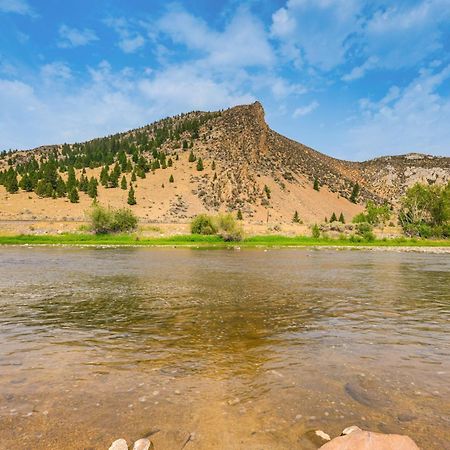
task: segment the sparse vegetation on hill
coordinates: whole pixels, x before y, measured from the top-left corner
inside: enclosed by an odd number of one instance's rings
[[[387,205],[396,213],[402,196],[413,180],[441,185],[450,180],[450,158],[436,158],[420,155],[381,158],[363,163],[356,163],[334,159],[282,136],[270,129],[266,123],[262,106],[257,102],[213,113],[195,112],[167,118],[141,128],[85,142],[41,147],[27,152],[11,151],[0,154],[0,182],[7,192],[0,200],[0,204],[10,219],[23,214],[28,211],[26,219],[40,215],[52,218],[47,210],[64,208],[64,216],[72,219],[94,198],[119,206],[128,202],[142,219],[164,221],[187,221],[193,216],[202,212],[232,211],[235,217],[239,210],[247,222],[263,223],[270,218],[281,223],[292,223],[295,209],[305,224],[318,223],[332,212],[341,223],[348,222],[361,211],[364,204]],[[24,203],[16,208],[8,207],[19,198]],[[171,183],[169,189],[163,189],[167,182]],[[162,174],[169,167],[170,173]]]

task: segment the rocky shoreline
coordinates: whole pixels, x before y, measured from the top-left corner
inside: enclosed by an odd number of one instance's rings
[[[328,434],[321,430],[312,431],[307,433],[305,437],[310,443],[320,450],[419,450],[419,448],[411,438],[405,435],[391,434],[384,434],[360,429],[358,426],[353,425],[344,429],[341,435],[332,439]],[[156,450],[152,442],[147,438],[142,438],[138,440],[130,447],[125,439],[121,438],[114,441],[109,448],[109,450]],[[184,449],[191,440],[191,433],[180,449]]]

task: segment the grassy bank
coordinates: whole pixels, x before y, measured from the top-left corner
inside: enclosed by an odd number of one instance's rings
[[[292,237],[276,235],[261,235],[246,238],[239,242],[225,242],[218,236],[188,235],[176,235],[164,237],[143,237],[133,234],[113,234],[99,235],[74,233],[72,234],[48,235],[22,235],[0,236],[0,245],[79,245],[102,246],[176,246],[227,247],[231,246],[250,247],[295,247],[310,246],[383,247],[450,247],[450,240],[437,240],[400,238],[357,242],[347,239],[315,238],[304,236],[296,236]]]

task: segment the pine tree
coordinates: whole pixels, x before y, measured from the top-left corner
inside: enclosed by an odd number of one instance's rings
[[[265,193],[268,199],[272,198],[271,197],[271,192],[270,188],[266,185],[265,184],[264,189]]]
[[[69,201],[72,203],[78,203],[79,201],[79,196],[78,191],[76,187],[73,187],[69,193]]]
[[[212,163],[211,169],[214,171],[216,170],[216,164],[214,160]]]
[[[36,195],[37,195],[40,197],[45,197],[46,193],[46,184],[43,180],[39,180],[37,184],[36,183],[35,191]]]
[[[98,184],[97,179],[93,177],[90,178],[88,188],[87,194],[90,195],[88,196],[94,199],[98,196],[98,188],[97,190]]]
[[[197,162],[197,171],[202,171],[204,170],[203,161],[202,163],[202,158],[199,158]]]
[[[353,187],[352,192],[350,197],[350,201],[354,203],[357,203],[358,198],[360,190],[360,187],[358,183],[356,183]]]
[[[100,175],[100,182],[103,186],[107,187],[109,179],[109,170],[108,166],[105,165],[102,169]]]
[[[243,216],[240,208],[237,213],[237,220],[243,220]]]
[[[135,182],[137,178],[136,179],[136,174],[134,170],[132,173],[131,180],[131,182]]]
[[[169,158],[168,161],[168,167],[172,167],[173,166],[173,162],[172,158]]]
[[[345,219],[343,213],[341,212],[338,221],[344,224],[345,224]]]
[[[192,150],[190,151],[192,152],[190,152],[188,161],[191,162],[195,162],[196,160],[196,158]]]
[[[21,179],[19,184],[20,188],[27,192],[32,192],[33,190],[33,184],[31,178],[28,173],[25,173]]]
[[[136,205],[135,190],[134,192],[133,186],[131,186],[128,193],[128,198],[127,203],[130,205]]]
[[[213,181],[216,181],[217,177],[217,173],[215,172],[214,174]]]
[[[63,177],[59,176],[57,181],[56,192],[57,197],[63,197],[65,196],[67,191],[66,184],[62,178]]]
[[[121,180],[121,184],[120,186],[122,190],[126,190],[128,185],[127,182],[127,181],[125,176],[123,176]]]
[[[335,212],[333,212],[331,217],[330,220],[331,223],[334,222],[338,221],[337,220],[337,218]]]
[[[292,219],[294,223],[299,223],[300,221],[299,214],[298,216],[298,211],[296,210],[294,214],[293,219]]]
[[[5,186],[8,193],[14,193],[18,192],[19,188],[19,186],[17,178],[17,174],[15,170],[11,168],[10,168],[7,173]]]
[[[319,191],[320,189],[319,183],[317,177],[316,179],[315,177],[313,186],[314,190]]]
[[[172,174],[171,174],[169,178],[169,182],[172,183],[174,182],[174,178]]]
[[[66,183],[67,191],[68,192],[70,193],[73,188],[77,187],[77,182],[74,167],[72,166],[71,165],[68,169],[68,178]]]

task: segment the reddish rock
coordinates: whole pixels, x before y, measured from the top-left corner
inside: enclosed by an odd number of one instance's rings
[[[320,447],[320,450],[419,450],[419,448],[412,439],[407,436],[392,434],[384,434],[361,430],[357,430],[346,435],[338,437]]]

